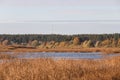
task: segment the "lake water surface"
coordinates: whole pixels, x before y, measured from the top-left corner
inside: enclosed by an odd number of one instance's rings
[[[48,58],[61,59],[98,59],[110,57],[115,56],[120,56],[120,54],[110,54],[96,53],[97,52],[93,53],[83,53],[69,52],[64,52],[66,53],[60,52],[55,53],[57,52],[29,52],[27,53],[20,53],[16,56],[19,58],[31,59],[34,58]]]

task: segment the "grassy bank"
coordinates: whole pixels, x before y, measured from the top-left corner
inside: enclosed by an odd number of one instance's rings
[[[17,59],[11,62],[8,62],[0,63],[0,80],[120,80],[120,57],[116,57],[107,59],[99,60],[65,60],[61,60],[43,59],[37,59],[23,60],[19,60]]]
[[[25,47],[27,48],[23,47],[24,48],[20,47],[21,48],[17,47],[14,47],[14,48],[10,46],[0,46],[0,52],[100,52],[109,54],[110,53],[120,53],[120,48],[56,48],[52,49],[51,47],[51,49],[39,48],[29,48]]]

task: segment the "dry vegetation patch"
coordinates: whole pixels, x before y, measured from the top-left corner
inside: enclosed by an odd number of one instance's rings
[[[11,62],[0,63],[0,80],[120,80],[120,61],[120,57],[113,57],[115,58],[111,58],[99,60],[62,60],[44,59],[27,59],[29,60],[21,59],[17,59]]]
[[[14,55],[8,54],[0,53],[0,60],[11,59],[15,59],[16,57]]]

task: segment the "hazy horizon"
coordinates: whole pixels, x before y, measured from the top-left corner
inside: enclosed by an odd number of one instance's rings
[[[120,32],[120,0],[76,0],[43,0],[0,0],[0,34],[91,34],[118,33]]]
[[[49,22],[51,23],[46,22],[42,22],[40,23],[0,23],[0,34],[102,34],[119,33],[120,31],[119,32],[120,28],[120,23],[118,22],[69,22],[71,23],[67,22],[62,23],[60,22],[53,23]]]

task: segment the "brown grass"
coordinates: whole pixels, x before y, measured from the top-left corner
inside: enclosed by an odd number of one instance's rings
[[[11,62],[8,62],[0,63],[0,80],[120,80],[120,57],[113,57],[115,58],[111,58],[100,60],[61,60],[43,59],[33,59],[25,60],[23,59],[19,60],[17,59]]]
[[[0,53],[0,60],[2,60],[9,59],[7,60],[11,59],[15,59],[16,57],[14,55],[8,54]]]
[[[29,48],[25,47],[21,47],[23,48],[19,47],[5,46],[0,45],[0,52],[100,52],[109,54],[110,53],[120,53],[120,48],[114,47],[116,48],[63,48],[65,47],[61,48],[56,48],[52,49],[51,47],[51,49],[39,48],[31,48],[27,47]]]

